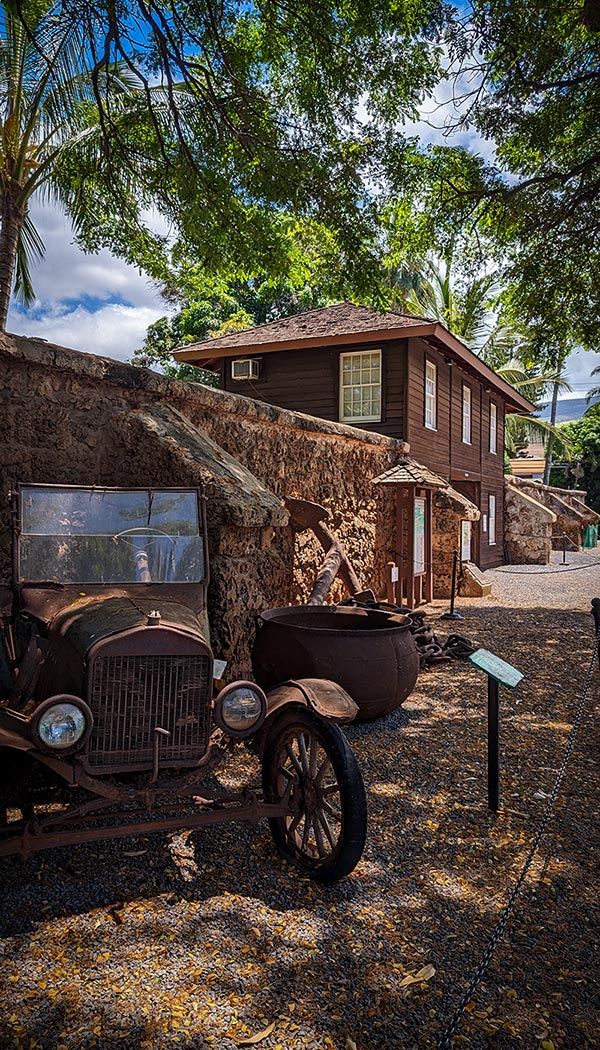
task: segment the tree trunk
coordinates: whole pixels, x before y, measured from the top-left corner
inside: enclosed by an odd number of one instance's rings
[[[547,485],[550,481],[550,474],[552,463],[552,455],[554,443],[554,435],[549,433],[546,450],[546,459],[543,479],[543,483]],[[550,421],[552,425],[555,425],[557,408],[557,401],[559,384],[556,381],[553,385],[553,389],[551,409],[551,416]]]
[[[5,332],[12,290],[16,260],[18,239],[23,220],[23,214],[17,203],[18,190],[9,189],[4,192],[2,200],[2,215],[0,233],[0,332]]]

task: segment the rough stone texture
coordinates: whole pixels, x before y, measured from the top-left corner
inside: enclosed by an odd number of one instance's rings
[[[229,672],[247,678],[251,667],[250,651],[256,617],[264,608],[290,602],[292,590],[289,567],[293,557],[293,533],[287,526],[289,516],[281,502],[242,465],[197,429],[178,411],[163,403],[129,412],[116,421],[124,429],[130,461],[149,461],[169,484],[196,485],[202,487],[206,495],[208,536],[210,552],[210,584],[208,594],[208,615],[213,643],[219,656],[230,661]]]
[[[37,340],[0,335],[0,586],[10,582],[10,527],[7,493],[15,481],[110,485],[204,485],[208,497],[207,512],[211,566],[209,609],[215,653],[230,661],[230,672],[247,675],[256,613],[266,606],[286,604],[306,597],[323,552],[307,532],[294,536],[280,498],[287,493],[316,501],[330,509],[329,524],[342,540],[363,584],[385,595],[385,568],[394,548],[395,504],[393,496],[373,488],[372,479],[395,465],[408,448],[405,442],[316,419],[197,384],[181,383],[122,363],[72,351]],[[336,583],[332,597],[341,597],[341,585]]]
[[[448,598],[451,594],[454,549],[460,550],[462,520],[478,521],[480,517],[480,510],[464,496],[448,486],[447,490],[434,490],[432,503],[433,521],[432,553],[434,576],[434,598]]]
[[[557,521],[557,515],[522,488],[514,483],[512,476],[507,476],[505,486],[504,519],[505,540],[509,561],[516,564],[549,564],[552,550],[552,537]]]
[[[487,582],[484,575],[478,566],[472,562],[464,562],[461,566],[461,570],[459,592],[461,597],[469,597],[480,598],[490,596],[492,589],[491,584]]]
[[[584,504],[585,493],[579,490],[569,490],[545,485],[541,482],[509,476],[511,484],[521,491],[526,493],[556,515],[556,520],[553,526],[552,541],[553,549],[557,550],[562,548],[562,536],[564,532],[568,538],[567,549],[581,549],[586,529],[589,524],[596,524],[600,519],[600,515]]]

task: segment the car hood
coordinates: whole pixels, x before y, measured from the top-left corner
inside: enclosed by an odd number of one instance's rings
[[[198,639],[207,641],[200,619],[192,609],[180,603],[119,596],[108,598],[83,599],[69,606],[54,617],[50,625],[50,635],[56,636],[78,651],[84,653],[101,640],[134,628],[149,625],[149,614],[159,611],[160,615],[160,625],[164,628],[171,628]]]

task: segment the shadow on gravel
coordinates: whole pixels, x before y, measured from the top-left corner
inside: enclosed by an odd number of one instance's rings
[[[347,731],[366,775],[371,823],[365,856],[353,876],[333,887],[319,887],[277,858],[267,825],[231,825],[194,832],[191,837],[146,836],[47,852],[25,861],[4,860],[0,877],[0,920],[6,936],[5,961],[25,970],[40,930],[51,956],[53,934],[71,961],[85,939],[86,995],[90,1000],[109,978],[97,956],[105,937],[124,973],[140,973],[140,949],[154,951],[167,997],[183,1001],[208,985],[217,1011],[227,1012],[232,997],[240,1000],[240,1016],[258,1031],[257,1010],[276,1018],[294,999],[314,1025],[316,1047],[325,1033],[341,1048],[349,1034],[360,1050],[432,1047],[446,1011],[455,1003],[514,884],[556,775],[593,643],[590,616],[542,609],[469,609],[460,632],[518,666],[527,676],[517,695],[502,691],[502,812],[496,817],[487,812],[485,774],[485,677],[464,661],[423,674],[404,708],[382,721]],[[593,756],[590,750],[591,711],[536,867],[527,884],[507,938],[500,945],[463,1029],[472,1050],[537,1045],[541,1021],[563,1035],[562,1045],[589,1047],[586,1013],[593,962],[594,907],[587,807]],[[43,997],[30,1002],[28,1033],[59,1032],[65,1020],[60,1007]],[[133,1028],[126,1040],[105,1036],[96,1044],[103,1050],[148,1046],[148,1031]],[[428,984],[400,987],[402,978],[432,962],[436,975]],[[198,1047],[211,1026],[202,1022],[177,1046]],[[111,1026],[119,1026],[118,1006],[110,1000],[106,1004]],[[137,904],[119,920],[109,914],[121,905]],[[225,1037],[216,1045],[227,1050],[236,1043]]]

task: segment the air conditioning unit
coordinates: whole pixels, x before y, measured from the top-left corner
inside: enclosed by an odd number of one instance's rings
[[[232,361],[231,376],[233,380],[244,381],[258,379],[260,368],[260,363],[258,359],[238,359]]]

